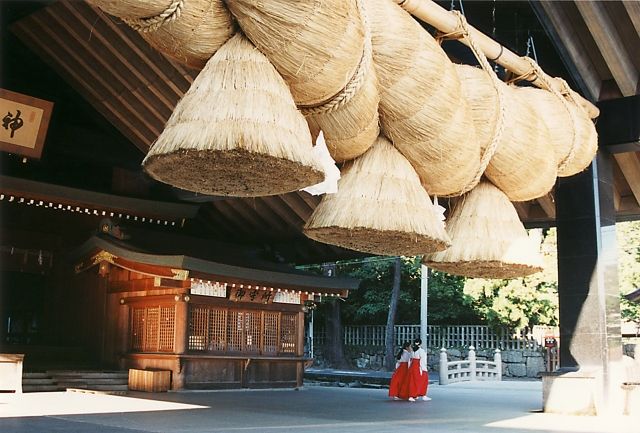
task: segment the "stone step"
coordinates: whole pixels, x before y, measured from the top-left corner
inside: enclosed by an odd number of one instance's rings
[[[24,393],[31,392],[53,392],[58,391],[60,390],[57,385],[24,385],[23,383],[23,391]]]
[[[73,378],[85,378],[83,379],[98,378],[102,379],[111,378],[128,378],[128,371],[49,371],[46,373],[52,376],[56,377]]]
[[[44,378],[24,378],[24,376],[22,381],[23,387],[27,385],[55,385],[55,381],[51,378],[50,377]]]
[[[42,372],[23,372],[23,376],[22,374],[23,379],[36,379],[47,378],[51,377],[46,373]]]
[[[87,389],[71,388],[67,388],[66,391],[69,392],[74,392],[92,394],[96,394],[119,395],[124,395],[128,394],[128,387],[127,389],[117,390],[103,390]]]

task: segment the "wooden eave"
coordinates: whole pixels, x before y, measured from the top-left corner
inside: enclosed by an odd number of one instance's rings
[[[152,277],[177,280],[197,279],[258,286],[280,288],[290,290],[324,292],[346,296],[348,291],[358,288],[359,280],[351,278],[327,277],[301,273],[298,271],[289,273],[255,269],[225,264],[183,255],[160,255],[143,252],[133,251],[99,237],[92,237],[72,254],[72,261],[76,272],[81,272],[105,261],[121,268]]]

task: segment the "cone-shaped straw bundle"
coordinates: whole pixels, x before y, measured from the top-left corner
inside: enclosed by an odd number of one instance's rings
[[[424,264],[434,269],[452,274],[470,277],[489,278],[514,278],[528,275],[542,270],[542,258],[539,252],[539,246],[530,240],[524,227],[520,221],[513,205],[502,191],[486,180],[482,180],[472,191],[462,197],[455,206],[447,224],[447,231],[454,244],[445,251],[426,255],[423,260]]]
[[[549,129],[551,142],[555,152],[558,176],[564,177],[571,176],[585,169],[593,159],[597,150],[597,134],[593,123],[585,111],[579,106],[559,94],[554,94],[546,90],[529,87],[517,88],[531,104],[537,114],[544,122]]]
[[[378,135],[378,104],[379,98],[366,17],[363,6],[364,0],[273,0],[258,4],[249,0],[234,0],[227,3],[249,39],[268,57],[290,86],[294,99],[305,115],[312,130],[322,130],[331,156],[339,162],[355,158],[365,152],[372,144]]]
[[[463,92],[472,107],[472,114],[479,143],[483,150],[493,140],[500,109],[504,110],[504,128],[485,173],[487,177],[507,195],[511,201],[525,201],[540,197],[549,192],[555,183],[557,168],[548,129],[524,94],[517,89],[502,83],[497,83],[502,87],[504,107],[500,107],[498,96],[491,77],[482,69],[464,65],[455,65],[461,79]]]
[[[338,193],[325,196],[305,225],[304,232],[307,236],[318,241],[372,254],[393,255],[414,255],[445,249],[450,243],[437,211],[423,188],[415,171],[404,157],[384,137],[379,137],[371,148],[363,155],[345,166],[338,184]]]
[[[474,179],[479,179],[480,148],[475,137],[474,127],[466,100],[461,97],[460,83],[452,63],[431,35],[406,12],[392,0],[372,0],[367,3],[367,10],[371,20],[372,41],[376,70],[380,87],[380,117],[383,131],[415,168],[428,192],[440,196],[458,194],[471,188]]]
[[[184,64],[194,67],[202,67],[206,62],[235,32],[235,27],[230,13],[221,0],[87,0],[91,3],[108,13],[121,18],[134,29],[138,31],[147,42],[164,54]]]
[[[280,194],[296,190],[321,182],[323,178],[322,170],[313,157],[310,133],[303,117],[296,108],[286,84],[266,58],[242,34],[236,34],[209,61],[175,109],[164,130],[152,147],[143,163],[146,171],[156,179],[183,189],[211,195],[253,196]]]

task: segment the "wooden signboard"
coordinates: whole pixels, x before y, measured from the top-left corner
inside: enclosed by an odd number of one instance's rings
[[[0,88],[0,150],[24,156],[29,158],[40,159],[54,103],[48,101],[13,92]]]

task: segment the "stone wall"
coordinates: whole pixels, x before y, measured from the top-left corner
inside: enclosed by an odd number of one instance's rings
[[[546,370],[546,359],[544,349],[536,350],[523,349],[502,351],[502,371],[503,377],[525,378],[537,378],[541,377],[540,373]],[[384,349],[377,347],[358,347],[346,346],[345,351],[345,356],[351,367],[358,370],[384,370]],[[453,361],[467,359],[468,355],[468,348],[453,348],[447,350],[448,360]],[[428,362],[430,370],[438,372],[440,349],[430,348],[428,352]],[[322,355],[322,348],[315,348],[313,367],[320,368],[332,368],[327,363]],[[494,349],[481,349],[476,351],[476,360],[494,360]]]

